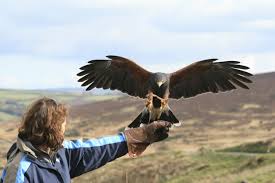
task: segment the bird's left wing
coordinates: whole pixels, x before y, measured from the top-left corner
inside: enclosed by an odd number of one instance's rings
[[[82,82],[82,86],[88,86],[86,90],[90,90],[96,87],[97,88],[109,89],[113,90],[116,89],[133,96],[137,96],[141,98],[146,98],[148,91],[148,87],[147,82],[151,76],[151,72],[149,72],[138,65],[132,61],[128,59],[118,56],[108,55],[110,56],[106,56],[110,60],[92,60],[88,62],[89,64],[84,66],[79,69],[83,70],[79,73],[77,75],[82,77],[77,81]]]
[[[236,85],[240,87],[245,89],[249,89],[245,83],[249,83],[253,82],[246,77],[253,76],[249,73],[242,70],[250,69],[248,67],[241,65],[239,61],[234,61],[214,62],[218,59],[209,59],[196,62],[182,69],[170,74],[170,98],[175,98],[177,99],[182,97],[186,98],[195,96],[202,93],[211,92],[216,93],[220,91],[227,91],[231,90],[236,89]]]

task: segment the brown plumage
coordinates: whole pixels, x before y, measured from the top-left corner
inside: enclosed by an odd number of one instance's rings
[[[148,123],[160,119],[169,121],[173,123],[177,123],[179,122],[170,109],[168,105],[168,99],[173,98],[178,99],[183,97],[186,98],[193,97],[199,94],[210,92],[216,93],[233,90],[238,86],[245,89],[249,89],[246,83],[251,83],[252,81],[246,77],[249,77],[253,75],[245,71],[250,68],[239,64],[241,63],[237,61],[231,61],[217,62],[217,59],[209,59],[196,62],[173,73],[168,74],[162,73],[153,73],[146,70],[139,66],[131,60],[118,56],[107,56],[108,60],[92,60],[88,62],[89,64],[80,68],[82,71],[77,75],[81,77],[78,82],[83,82],[81,86],[87,86],[87,91],[96,88],[110,89],[112,90],[117,89],[132,96],[136,96],[142,98],[147,98],[146,106],[142,113],[128,126],[131,127],[136,127],[143,123]]]
[[[97,88],[109,89],[113,90],[116,89],[128,94],[132,96],[137,96],[143,98],[145,98],[148,92],[148,87],[145,82],[153,74],[149,72],[142,68],[132,61],[122,57],[116,56],[108,56],[106,57],[112,60],[92,60],[88,62],[89,64],[80,68],[82,72],[78,73],[78,76],[84,76],[78,82],[84,82],[81,86],[88,86],[86,90],[90,90],[96,87]]]

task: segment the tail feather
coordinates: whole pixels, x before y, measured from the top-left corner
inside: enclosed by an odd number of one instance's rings
[[[162,120],[170,122],[173,124],[179,123],[179,121],[175,116],[171,110],[170,107],[167,111],[162,113],[160,117],[160,120]]]
[[[155,120],[150,119],[150,115],[151,117],[149,110],[146,108],[144,108],[144,109],[134,120],[131,124],[129,124],[127,128],[136,128],[141,126],[141,124],[147,124],[152,122]],[[180,125],[180,123],[178,119],[177,119],[173,113],[170,108],[168,110],[163,112],[160,117],[159,120],[161,120],[170,122],[175,125]]]
[[[128,128],[135,128],[140,127],[141,124],[148,124],[150,122],[149,117],[150,116],[149,113],[148,109],[146,107],[135,119],[132,123],[128,125]]]

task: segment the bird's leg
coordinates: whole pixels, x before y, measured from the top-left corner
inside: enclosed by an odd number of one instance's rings
[[[168,103],[169,97],[169,93],[168,93],[166,94],[165,94],[163,99],[161,99],[161,107],[164,108]]]
[[[150,123],[153,107],[153,94],[154,96],[153,92],[149,91],[147,95],[146,106],[147,109],[149,114],[148,113],[149,117],[147,123],[148,124]]]
[[[147,109],[152,103],[154,94],[152,94],[154,93],[150,91],[147,95],[146,105]]]
[[[152,112],[149,112],[149,117],[147,123],[148,124],[150,124],[151,116],[152,116]]]
[[[157,95],[156,95],[152,93],[152,98],[155,97],[159,99],[160,100],[164,100],[162,98]]]

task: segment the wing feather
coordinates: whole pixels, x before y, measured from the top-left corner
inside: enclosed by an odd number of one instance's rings
[[[149,87],[147,82],[152,74],[138,65],[132,61],[126,58],[120,57],[121,56],[108,55],[106,60],[93,60],[89,61],[87,65],[81,67],[80,70],[81,70],[77,75],[81,77],[78,81],[82,83],[82,86],[87,86],[86,90],[90,90],[94,88],[99,88],[115,90],[116,89],[133,96],[137,96],[145,99]]]
[[[249,70],[249,67],[241,65],[239,61],[229,61],[217,62],[217,59],[208,59],[206,60],[198,61],[186,67],[175,72],[170,74],[170,97],[178,99],[182,97],[186,98],[195,96],[202,93],[211,92],[215,93],[233,90],[238,86],[245,89],[249,89],[246,84],[252,82],[248,77],[252,76],[252,74],[243,70]]]

